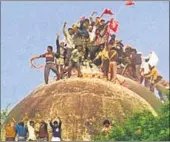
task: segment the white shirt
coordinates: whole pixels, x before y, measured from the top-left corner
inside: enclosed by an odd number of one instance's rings
[[[73,39],[73,36],[69,34],[70,33],[66,30],[64,30],[65,34],[65,38],[67,43],[67,47],[69,48],[73,48],[74,50],[75,46]]]
[[[93,28],[92,32],[89,32],[90,41],[93,41],[95,37],[96,27],[97,26],[93,26]]]
[[[27,123],[28,131],[29,137],[28,135],[28,140],[32,139],[30,140],[36,140],[35,129],[31,126],[29,120]]]

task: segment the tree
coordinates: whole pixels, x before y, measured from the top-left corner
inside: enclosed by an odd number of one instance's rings
[[[141,141],[170,141],[170,136],[169,119],[170,115],[169,114],[169,101],[167,101],[163,106],[160,111],[160,115],[156,117],[152,115],[152,113],[148,111],[138,112],[135,113],[130,117],[122,124],[114,126],[113,126],[109,137],[103,136],[100,135],[94,138],[94,140],[105,140],[124,141],[130,141],[134,140]]]
[[[0,140],[1,142],[4,138],[4,129],[1,127],[3,127],[2,124],[5,120],[6,119],[9,112],[9,106],[11,105],[8,105],[5,109],[1,110],[0,117],[0,124],[1,132],[1,136]]]
[[[0,117],[1,125],[3,123],[7,116],[9,112],[9,109],[10,105],[8,105],[5,109],[1,110]]]

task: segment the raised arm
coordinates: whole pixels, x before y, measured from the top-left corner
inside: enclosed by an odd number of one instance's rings
[[[12,120],[15,124],[16,129],[18,129],[19,125],[18,124],[14,118],[12,118]]]
[[[16,120],[13,118],[12,117],[12,121],[16,124]]]
[[[102,56],[102,52],[103,51],[99,52],[93,61],[97,60],[98,59]]]
[[[106,34],[108,25],[104,27],[104,31],[101,35],[103,38],[105,34]]]
[[[61,129],[62,122],[60,118],[61,117],[58,117],[59,123],[59,129]]]
[[[59,34],[57,34],[56,37],[56,42],[57,52],[56,52],[60,57],[60,51],[59,38]]]
[[[94,11],[93,11],[90,16],[90,22],[93,23],[94,22],[93,19],[93,15],[98,13]]]
[[[65,37],[67,37],[66,28],[67,23],[65,22],[63,26],[63,33]]]
[[[53,126],[52,121],[54,120],[50,119],[49,122],[50,125],[53,129]]]
[[[27,123],[27,128],[30,129],[31,125],[30,124],[30,120],[28,120]]]

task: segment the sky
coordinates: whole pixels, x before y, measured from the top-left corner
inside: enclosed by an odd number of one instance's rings
[[[62,27],[65,20],[68,24],[68,27],[72,25],[82,16],[90,17],[89,16],[93,10],[97,11],[99,16],[102,13],[103,9],[107,8],[111,9],[114,14],[115,19],[119,20],[119,30],[116,34],[117,38],[123,40],[123,44],[130,44],[146,56],[147,56],[150,51],[155,51],[159,58],[158,66],[157,67],[161,75],[167,80],[169,80],[169,3],[165,1],[164,2],[150,1],[136,2],[135,6],[129,7],[125,6],[123,1],[118,2],[104,1],[91,1],[85,2],[79,1],[63,1],[65,2],[57,1],[50,2],[44,1],[29,1],[25,2],[21,1],[15,2],[7,2],[3,1],[1,4],[1,109],[8,105],[14,106],[37,87],[44,82],[43,74],[43,70],[32,69],[30,66],[29,60],[32,56],[41,54],[45,52],[47,45],[51,45],[55,48],[55,44],[56,32],[60,32],[62,35]],[[44,59],[40,59],[36,64],[45,63]],[[51,72],[51,77],[54,76]],[[107,15],[106,18],[110,18]]]

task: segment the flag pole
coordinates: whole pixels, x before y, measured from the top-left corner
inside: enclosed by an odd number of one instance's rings
[[[119,13],[124,9],[124,5],[120,5],[119,9],[118,10],[115,15],[115,19],[116,19]]]

